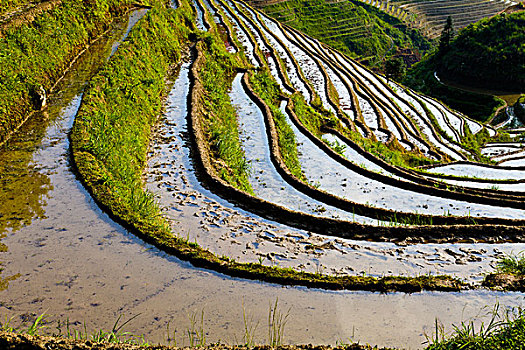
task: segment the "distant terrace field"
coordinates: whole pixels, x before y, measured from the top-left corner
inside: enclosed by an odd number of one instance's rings
[[[432,38],[438,37],[445,23],[448,16],[452,17],[455,29],[463,28],[486,17],[491,17],[503,11],[508,7],[516,3],[508,0],[395,0],[387,1],[365,0],[366,3],[373,5],[412,24],[414,27],[419,28],[428,36]]]

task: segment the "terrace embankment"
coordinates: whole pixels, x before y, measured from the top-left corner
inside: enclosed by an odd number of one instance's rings
[[[10,275],[20,272],[23,277],[12,281],[8,290],[2,292],[2,313],[9,317],[16,313],[29,320],[34,312],[50,312],[53,318],[71,320],[71,324],[82,324],[85,320],[90,330],[113,325],[117,314],[142,314],[130,330],[136,334],[146,334],[151,341],[166,341],[165,327],[177,324],[180,335],[187,322],[187,312],[204,309],[205,328],[210,331],[209,341],[238,337],[232,329],[243,329],[240,302],[244,296],[246,307],[262,320],[267,316],[267,304],[276,298],[287,307],[294,306],[285,338],[291,342],[333,343],[351,336],[364,342],[419,346],[423,340],[421,334],[433,326],[437,309],[445,303],[452,308],[442,321],[450,323],[462,314],[474,314],[481,305],[492,304],[497,296],[502,304],[515,305],[516,296],[482,291],[471,291],[459,294],[421,293],[417,295],[360,293],[330,293],[227,278],[223,275],[193,268],[141,241],[127,232],[100,211],[72,174],[69,166],[67,133],[80,103],[80,98],[75,98],[67,112],[68,117],[52,127],[31,160],[35,165],[35,174],[46,174],[53,188],[42,195],[34,190],[32,203],[44,208],[40,216],[10,231],[5,241],[11,250],[2,254],[8,262],[3,273]],[[123,126],[111,108],[92,103],[103,94],[123,106],[122,111],[133,113],[135,108],[125,104],[130,101],[144,107],[148,101],[143,94],[144,90],[152,92],[152,99],[160,101],[165,92],[165,75],[159,74],[150,80],[150,66],[163,70],[163,66],[148,65],[135,48],[136,44],[158,59],[161,55],[143,41],[144,27],[159,35],[163,42],[174,42],[159,33],[176,26],[161,15],[159,7],[150,11],[130,33],[130,39],[120,44],[115,55],[94,79],[81,110],[82,123],[92,108],[99,108],[107,119],[91,119],[93,126],[108,129],[108,133],[97,134],[106,141],[119,133],[109,133],[110,127]],[[390,274],[415,269],[414,275],[427,272],[433,264],[416,251],[442,249],[436,259],[447,260],[443,248],[436,245],[403,247],[393,245],[369,258],[384,246],[360,241],[343,253],[334,248],[333,256],[347,264],[349,255],[360,261],[359,270],[373,275]],[[180,239],[161,235],[164,231],[153,232],[160,241],[167,237],[182,244],[178,246],[158,243],[161,247],[190,261],[234,275],[233,269],[244,267],[222,257],[216,265],[203,263],[203,253],[191,241],[194,235],[208,236],[208,230],[185,223],[194,230],[188,240],[180,230]],[[461,261],[489,256],[492,260],[498,257],[497,246],[482,246],[490,252],[464,250],[479,247],[449,245],[450,271],[462,270],[465,275],[483,265],[462,265]],[[347,280],[364,284],[364,289],[391,290],[398,282],[411,284],[400,289],[413,291],[432,287],[433,279],[425,277],[404,279],[372,278],[368,277]],[[274,282],[292,281],[293,273],[269,265],[277,265],[276,260],[250,265],[255,270],[239,275],[264,279],[274,273]],[[380,260],[396,261],[399,250],[407,252],[404,265],[391,272]],[[303,240],[312,259],[320,257],[325,238],[316,235],[319,248]],[[136,202],[123,200],[115,205],[114,215],[120,205],[137,204],[140,214],[148,213],[139,193],[133,193]],[[114,179],[109,175],[94,172],[92,185],[109,186]],[[320,263],[315,273],[302,274],[314,287],[327,285],[325,278],[315,284],[315,279],[324,269]],[[182,1],[177,23],[191,23],[191,15]],[[119,65],[138,64],[140,75],[133,67],[117,75]],[[270,223],[266,228],[276,231],[264,232],[269,238],[284,227]],[[187,197],[186,204],[198,209],[197,198]],[[250,226],[259,226],[260,218],[252,216]],[[117,88],[110,86],[108,75],[115,77]],[[125,151],[144,151],[142,147],[134,145]],[[444,277],[444,282],[457,286],[459,282]],[[22,136],[30,134],[33,125],[28,125]],[[210,208],[209,215],[220,217],[221,213],[212,213],[216,206]],[[316,270],[315,260],[305,269]],[[354,333],[351,326],[358,322],[360,328]],[[290,279],[283,281],[282,273],[290,273]],[[172,54],[176,51],[165,47],[164,54]],[[385,323],[385,310],[393,310]],[[333,246],[350,243],[333,240]],[[210,199],[199,197],[200,203],[209,203]],[[89,151],[95,152],[97,144],[93,142]],[[463,311],[465,301],[469,302],[467,311]],[[133,166],[145,158],[137,157]],[[184,224],[173,223],[178,230]],[[377,326],[384,330],[378,335]],[[305,238],[311,234],[300,232]],[[422,330],[414,336],[414,329]],[[20,148],[25,145],[22,137]],[[145,110],[137,108],[137,114]]]
[[[51,1],[24,8],[18,13],[0,23],[0,50],[4,53],[0,59],[1,72],[0,99],[0,145],[34,112],[44,108],[47,96],[53,93],[57,83],[83,51],[98,37],[109,28],[110,23],[117,17],[127,11],[132,6],[130,1],[108,0],[91,4],[83,3],[79,4],[75,1]],[[55,28],[62,28],[61,32],[55,32]],[[24,38],[20,42],[17,38]]]

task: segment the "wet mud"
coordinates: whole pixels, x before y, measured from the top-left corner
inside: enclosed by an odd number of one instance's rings
[[[256,333],[255,342],[266,342],[268,306],[278,298],[281,309],[290,312],[284,336],[284,343],[333,344],[350,340],[388,346],[421,347],[425,334],[432,334],[436,316],[450,329],[451,323],[470,319],[485,320],[491,316],[480,310],[497,302],[505,306],[520,306],[524,294],[491,292],[482,290],[457,293],[384,294],[361,292],[330,292],[289,287],[237,279],[193,267],[156,249],[130,234],[101,211],[76,179],[70,167],[68,133],[80,104],[85,82],[111,49],[105,42],[87,52],[67,77],[45,113],[35,115],[0,151],[2,177],[0,231],[5,249],[0,254],[3,265],[2,278],[18,275],[0,295],[0,318],[13,317],[13,325],[45,312],[49,321],[69,319],[73,328],[91,330],[110,329],[120,314],[125,318],[141,314],[125,328],[135,334],[143,334],[149,342],[168,342],[167,328],[180,345],[190,345],[186,336],[192,314],[204,312],[204,328],[208,342],[240,343],[243,328],[242,303],[254,320],[262,322]],[[340,274],[364,274],[376,276],[393,274],[410,275],[429,273],[449,273],[473,282],[479,281],[503,254],[523,250],[525,246],[517,244],[433,244],[404,246],[329,238],[275,223],[251,214],[220,198],[201,185],[194,172],[187,128],[188,63],[182,66],[167,102],[165,120],[159,125],[145,176],[148,188],[155,193],[178,234],[218,254],[230,256],[238,260],[293,267],[307,271]]]

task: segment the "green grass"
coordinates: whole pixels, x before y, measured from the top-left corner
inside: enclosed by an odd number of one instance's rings
[[[71,61],[88,43],[107,29],[110,23],[128,7],[131,1],[127,0],[96,0],[88,2],[81,2],[73,0],[64,0],[61,6],[36,17],[33,22],[6,31],[0,41],[0,108],[0,144],[5,141],[11,131],[18,127],[21,123],[33,109],[31,101],[31,92],[41,86],[48,92],[67,67]]]
[[[199,101],[202,105],[203,116],[202,121],[204,130],[209,143],[215,168],[221,178],[233,186],[249,193],[253,193],[248,177],[249,165],[245,158],[240,141],[235,109],[232,105],[228,94],[235,76],[240,66],[234,55],[227,52],[222,41],[215,35],[203,34],[202,47],[204,54],[203,63],[198,74],[206,92]]]
[[[512,274],[518,276],[525,276],[525,255],[521,254],[515,255],[511,254],[504,257],[498,262],[497,267],[498,272]]]
[[[286,118],[279,108],[280,98],[280,89],[268,70],[264,70],[250,75],[250,84],[256,93],[269,107],[272,113],[278,135],[278,143],[284,163],[293,175],[302,180],[306,179],[301,169],[301,165],[298,158],[297,143],[293,130],[286,120]]]
[[[425,349],[430,350],[447,350],[451,349],[474,350],[491,350],[495,349],[502,350],[514,350],[525,349],[525,314],[522,309],[508,310],[501,315],[498,306],[496,306],[488,323],[483,323],[477,328],[473,322],[463,322],[458,326],[454,326],[454,330],[451,336],[445,338],[436,321],[436,333],[433,339],[430,339],[430,345]]]
[[[137,225],[161,225],[166,223],[159,216],[159,210],[151,194],[143,191],[141,176],[145,164],[151,129],[162,109],[161,97],[165,91],[165,81],[170,65],[180,60],[182,44],[190,33],[189,29],[179,24],[192,20],[187,6],[177,11],[167,11],[155,6],[131,32],[127,41],[122,44],[115,55],[96,75],[90,82],[73,128],[71,138],[74,157],[80,173],[102,203],[109,206],[114,213]]]
[[[110,330],[99,329],[95,331],[89,332],[85,324],[80,330],[72,328],[68,318],[64,321],[57,320],[56,331],[52,332],[49,336],[64,338],[74,340],[80,340],[98,343],[113,344],[129,344],[147,347],[149,344],[145,341],[143,336],[137,336],[122,329],[141,314],[138,314],[119,324],[122,316],[119,316]],[[0,331],[34,336],[47,335],[46,329],[49,329],[49,323],[46,319],[46,314],[42,313],[29,323],[24,322],[16,328],[11,322],[14,318],[6,318],[4,322],[0,322]]]
[[[31,2],[42,2],[43,0],[38,1],[24,0],[3,0],[0,4],[0,16],[17,8],[27,4]]]

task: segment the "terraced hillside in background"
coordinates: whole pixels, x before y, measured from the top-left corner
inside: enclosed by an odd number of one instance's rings
[[[365,0],[365,2],[377,7],[402,19],[415,28],[421,29],[424,34],[431,38],[435,38],[439,36],[446,22],[447,17],[451,16],[457,29],[463,28],[484,18],[491,17],[503,11],[508,7],[516,4],[516,1],[508,0],[434,0],[430,1],[420,0],[392,0],[388,1],[372,0]]]
[[[403,50],[418,57],[430,48],[430,43],[416,31],[409,29],[398,19],[363,3],[352,1],[298,0],[280,1],[270,1],[252,0],[250,4],[263,11],[268,15],[309,35],[314,37],[346,54],[370,65],[380,65],[385,57],[390,57]]]
[[[350,57],[289,26],[284,25],[242,2],[231,0],[152,0],[135,9],[130,1],[108,0],[88,1],[64,0],[23,25],[0,29],[0,102],[2,175],[2,219],[9,237],[9,259],[22,261],[32,275],[5,269],[10,284],[4,304],[16,309],[53,306],[84,317],[89,309],[97,322],[100,314],[149,308],[152,298],[157,306],[145,323],[162,333],[172,314],[180,320],[201,294],[218,294],[211,307],[231,314],[232,304],[247,294],[258,297],[262,288],[270,287],[270,297],[299,291],[297,309],[319,291],[240,281],[243,277],[282,284],[334,289],[417,292],[423,290],[454,291],[500,285],[497,279],[483,280],[502,257],[525,243],[525,152],[522,128],[506,128],[507,134],[468,117],[431,98],[374,73]],[[66,87],[70,94],[56,93],[53,88],[78,55],[106,32],[112,37],[97,54],[82,56]],[[190,275],[180,275],[172,258],[152,247],[149,243],[200,268],[218,271],[235,279],[197,269],[199,283]],[[334,308],[347,307],[336,318],[328,311],[325,319],[341,324],[360,302],[345,301]],[[51,103],[42,109],[31,101],[32,89],[48,91]],[[388,304],[391,296],[355,293],[361,300],[373,298],[369,305]],[[111,34],[113,18],[130,10],[129,18],[120,31]],[[446,293],[422,293],[417,298],[440,298],[434,304],[441,314]],[[315,312],[301,333],[316,331],[323,313]],[[512,277],[513,285],[503,280],[507,289],[523,289],[523,277]],[[61,296],[87,302],[86,306],[70,308]],[[135,247],[137,252],[107,250],[114,246]],[[133,264],[143,256],[155,269]],[[481,293],[506,297],[513,303],[516,296],[485,291]],[[470,302],[474,293],[451,296]],[[147,288],[153,276],[161,290]],[[64,270],[63,283],[57,283],[56,271]],[[412,296],[401,295],[402,309]],[[109,290],[103,304],[94,302]],[[29,293],[36,276],[40,283]],[[243,292],[231,293],[239,283]],[[184,264],[182,272],[195,269]],[[393,332],[398,332],[397,314]]]
[[[429,55],[410,70],[403,82],[417,90],[431,95],[443,101],[449,105],[479,120],[486,121],[505,104],[502,100],[495,98],[488,94],[495,94],[514,97],[506,97],[509,105],[515,104],[517,96],[525,93],[525,48],[522,44],[525,40],[525,11],[504,14],[482,20],[460,31],[448,47],[436,51]],[[477,94],[445,85],[458,84],[465,89],[473,88],[485,94]]]

